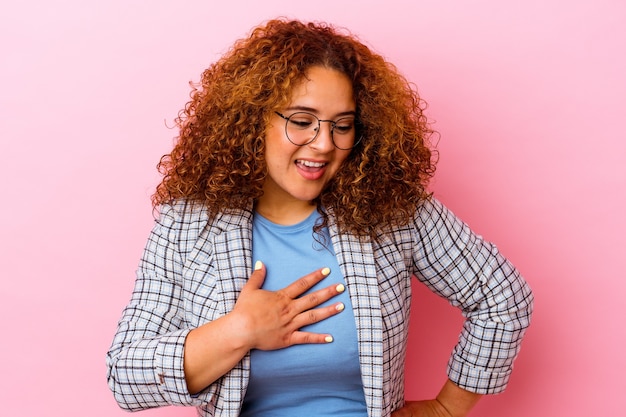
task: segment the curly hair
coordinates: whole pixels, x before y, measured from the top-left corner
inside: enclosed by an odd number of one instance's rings
[[[373,52],[353,35],[324,23],[307,23],[277,19],[253,29],[249,37],[238,41],[224,56],[203,72],[200,83],[192,85],[191,99],[177,117],[176,122],[180,132],[173,150],[161,158],[158,168],[163,177],[152,199],[154,207],[178,199],[185,199],[205,205],[212,216],[224,210],[246,208],[263,194],[263,186],[267,173],[264,136],[274,110],[289,105],[291,91],[311,66],[323,66],[345,73],[352,82],[357,112],[358,132],[363,138],[344,162],[341,168],[315,201],[326,225],[328,219],[320,207],[334,213],[340,231],[362,236],[375,236],[380,229],[410,222],[418,203],[429,196],[426,187],[435,170],[435,151],[430,148],[430,138],[433,133],[424,114],[425,104],[411,84],[383,57]]]

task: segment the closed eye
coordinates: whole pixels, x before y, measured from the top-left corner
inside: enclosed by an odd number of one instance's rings
[[[313,123],[313,121],[312,120],[300,119],[296,119],[292,118],[290,119],[289,120],[289,124],[296,128],[303,129],[309,128]]]
[[[335,132],[339,134],[346,134],[351,133],[354,128],[354,120],[352,119],[341,119],[336,122],[335,121],[334,132]]]

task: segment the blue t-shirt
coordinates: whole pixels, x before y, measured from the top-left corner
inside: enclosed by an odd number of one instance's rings
[[[345,311],[302,329],[308,331],[331,334],[335,340],[328,344],[305,344],[272,351],[251,350],[251,373],[241,415],[245,417],[288,416],[317,416],[365,417],[367,413],[360,372],[356,328],[350,300],[347,290],[323,304],[327,305],[340,301],[344,303]],[[330,267],[331,274],[315,286],[314,290],[338,283],[345,283],[330,243],[328,231],[324,230],[326,246],[314,239],[313,226],[320,216],[315,210],[306,220],[295,225],[285,226],[275,224],[255,213],[253,224],[253,260],[260,260],[265,264],[267,273],[263,288],[269,290],[277,290],[283,288],[302,276],[322,267]]]

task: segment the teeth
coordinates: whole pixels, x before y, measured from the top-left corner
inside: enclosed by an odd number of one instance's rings
[[[326,164],[321,162],[316,162],[300,160],[298,162],[303,165],[309,167],[315,167],[317,168],[322,167]]]

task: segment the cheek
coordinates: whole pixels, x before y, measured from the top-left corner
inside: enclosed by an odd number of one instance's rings
[[[273,126],[266,132],[265,145],[265,156],[266,160],[276,159],[275,158],[282,153],[283,141],[282,135],[280,130]]]
[[[338,163],[339,161],[339,166],[342,166],[346,161],[350,155],[351,154],[351,150],[342,151],[338,150],[340,152],[337,157]]]
[[[336,156],[335,161],[332,172],[331,173],[331,178],[336,176],[338,172],[339,172],[343,169],[346,164],[349,154],[350,156],[350,151],[346,151],[348,152]]]
[[[265,148],[265,160],[268,167],[275,167],[273,168],[285,167],[290,164],[294,154],[299,148],[296,146],[290,143],[282,136],[268,135],[266,139]]]

